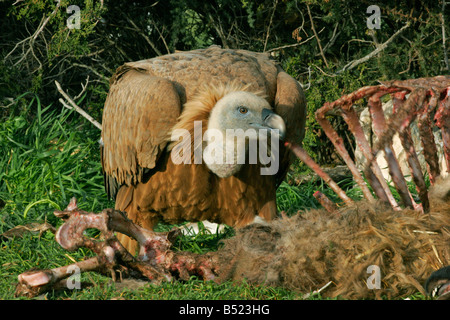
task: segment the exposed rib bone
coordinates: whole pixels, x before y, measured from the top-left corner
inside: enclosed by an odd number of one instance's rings
[[[413,180],[416,185],[416,189],[419,195],[421,202],[422,209],[424,212],[428,212],[430,207],[429,203],[428,194],[423,174],[421,168],[419,160],[417,156],[411,135],[409,127],[399,132],[399,136],[401,143],[406,155],[408,164]],[[401,93],[392,94],[393,108],[394,115],[398,109],[401,108],[405,101],[404,98],[405,92]]]
[[[328,212],[333,213],[337,211],[337,207],[335,203],[333,202],[321,192],[320,191],[316,191],[313,195],[319,202]]]
[[[301,160],[318,174],[338,195],[346,204],[352,204],[353,202],[337,184],[332,179],[328,174],[321,169],[319,165],[315,163],[313,159],[308,155],[306,151],[296,144],[288,142],[284,144],[291,149],[295,154]]]
[[[450,84],[444,93],[444,97],[439,106],[434,119],[436,121],[436,125],[441,129],[442,134],[443,146],[447,168],[447,172],[450,172]]]
[[[344,120],[348,125],[350,130],[353,134],[359,147],[362,151],[367,160],[366,160],[370,165],[366,174],[377,196],[383,201],[388,202],[388,198],[387,193],[391,192],[386,184],[383,185],[379,182],[384,180],[383,176],[377,162],[373,160],[373,155],[368,141],[365,136],[357,115],[355,111],[349,108],[344,108],[342,114]],[[370,200],[366,194],[364,192],[366,199]],[[369,191],[370,196],[373,199],[372,195]]]
[[[431,113],[435,108],[437,104],[437,98],[435,93],[432,93],[432,95],[428,102],[422,111],[419,112],[418,117],[418,126],[424,152],[424,156],[428,166],[430,181],[433,185],[435,183],[436,179],[440,174],[439,166],[439,162],[437,154],[437,150],[434,137],[432,130],[432,125],[431,120],[429,117]]]
[[[342,139],[333,128],[330,123],[325,117],[322,113],[316,112],[316,118],[318,122],[321,126],[323,130],[335,147],[337,151],[347,165],[351,172],[354,178],[357,183],[361,188],[365,197],[369,200],[373,197],[370,192],[366,184],[354,162],[351,158],[344,146]]]
[[[415,204],[409,191],[397,160],[394,153],[392,149],[392,142],[391,144],[385,146],[384,149],[385,158],[388,164],[389,168],[389,172],[393,180],[395,186],[400,195],[405,206],[412,208],[414,208]],[[375,133],[378,137],[381,137],[386,129],[386,125],[385,118],[383,112],[381,103],[380,98],[385,95],[384,91],[373,95],[369,98],[368,105],[370,114],[372,118],[373,126]],[[394,199],[389,191],[388,197],[392,197],[390,200]]]
[[[424,155],[429,167],[430,180],[432,185],[440,172],[435,152],[436,148],[431,128],[433,124],[431,117],[436,109],[434,118],[435,124],[441,129],[447,169],[450,173],[450,76],[438,76],[431,78],[424,78],[400,81],[381,82],[383,85],[363,87],[332,102],[325,103],[316,113],[316,118],[321,127],[353,174],[355,180],[362,189],[364,196],[368,199],[373,198],[356,166],[344,146],[342,139],[333,128],[326,117],[330,115],[342,115],[367,161],[364,170],[365,175],[377,197],[383,201],[389,202],[394,209],[400,209],[392,195],[376,162],[376,156],[379,151],[384,151],[390,174],[404,205],[420,211],[428,211],[429,205],[428,197],[424,178],[409,131],[410,124],[418,117],[419,121],[421,139],[424,146]],[[415,203],[409,191],[395,154],[392,149],[392,139],[397,132],[405,150],[409,167],[421,200],[421,204]],[[352,105],[363,98],[367,98],[369,110],[373,120],[374,130],[378,137],[377,143],[371,148],[363,132],[356,112]],[[394,113],[390,119],[386,120],[382,111],[380,97],[391,93],[394,104]],[[405,100],[407,93],[409,97]]]

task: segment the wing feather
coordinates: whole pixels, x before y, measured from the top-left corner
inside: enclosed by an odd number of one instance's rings
[[[305,131],[306,113],[306,99],[302,88],[298,81],[293,78],[284,71],[278,65],[278,71],[276,83],[277,90],[276,91],[274,107],[275,112],[281,116],[284,120],[286,125],[286,140],[298,143],[300,143],[303,139]],[[278,187],[286,175],[290,165],[295,157],[288,149],[282,145],[280,148],[280,169],[275,180]]]
[[[141,70],[125,66],[120,68],[111,82],[110,90],[104,107],[102,124],[103,128],[102,135],[103,144],[102,157],[102,164],[105,176],[106,189],[111,196],[115,195],[118,185],[125,184],[129,185],[138,183],[142,180],[144,169],[150,169],[154,168],[158,159],[167,143],[166,137],[172,126],[175,125],[181,112],[181,105],[180,98],[172,81],[146,73]]]

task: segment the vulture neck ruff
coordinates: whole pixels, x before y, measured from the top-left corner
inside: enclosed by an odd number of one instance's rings
[[[198,93],[185,104],[178,123],[171,129],[169,149],[172,153],[172,159],[179,157],[180,150],[188,150],[190,163],[200,164],[204,161],[207,167],[220,178],[228,177],[238,172],[244,164],[247,150],[248,135],[243,140],[228,132],[238,129],[244,133],[247,128],[237,128],[232,126],[225,115],[230,107],[230,103],[237,106],[239,102],[258,104],[267,108],[271,108],[261,92],[254,93],[247,91],[248,87],[234,83],[229,85],[215,86],[205,86],[199,89]],[[180,130],[187,133],[183,135],[174,134]],[[183,139],[178,139],[181,135]]]

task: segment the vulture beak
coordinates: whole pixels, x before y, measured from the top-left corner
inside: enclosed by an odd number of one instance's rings
[[[286,133],[286,126],[284,121],[281,116],[280,116],[269,109],[263,109],[262,112],[262,118],[263,124],[262,128],[264,128],[269,129],[272,133],[272,130],[277,129],[280,131],[278,133],[281,140],[285,139]]]

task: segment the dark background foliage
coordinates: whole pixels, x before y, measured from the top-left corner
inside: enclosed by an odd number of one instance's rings
[[[80,106],[100,122],[103,105],[108,89],[108,80],[116,68],[125,62],[149,58],[179,50],[190,50],[216,44],[226,48],[238,48],[269,52],[294,77],[305,86],[308,103],[308,131],[304,145],[320,163],[331,163],[338,160],[315,122],[313,114],[324,102],[333,100],[362,86],[376,84],[378,80],[414,78],[449,73],[448,58],[448,40],[445,48],[443,34],[449,35],[450,5],[444,5],[443,1],[380,1],[376,2],[355,0],[334,1],[300,0],[198,0],[182,1],[174,0],[144,1],[42,0],[2,0],[0,4],[0,119],[6,119],[12,114],[17,114],[28,104],[15,99],[25,92],[32,92],[38,95],[42,104],[60,108],[59,97],[54,81],[57,80],[70,95],[78,96],[86,82]],[[345,66],[371,53],[407,24],[407,28],[374,57],[346,71]],[[368,29],[366,20],[372,14],[367,12],[367,6],[377,4],[381,11],[381,29]],[[77,5],[81,10],[80,29],[69,29],[66,22],[73,12],[67,12],[68,5]]]

